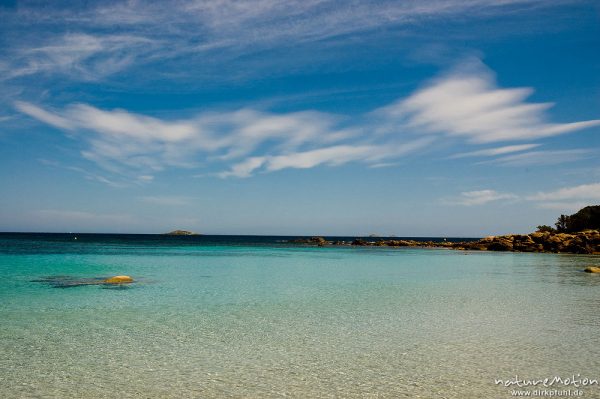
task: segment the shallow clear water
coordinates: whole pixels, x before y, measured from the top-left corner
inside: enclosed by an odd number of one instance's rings
[[[463,398],[510,397],[511,389],[494,384],[494,379],[564,377],[600,378],[600,276],[581,272],[586,265],[600,264],[600,256],[471,252],[423,249],[292,247],[270,241],[227,245],[227,238],[204,243],[181,239],[126,240],[87,239],[79,240],[4,235],[0,242],[0,398],[41,398],[320,397]],[[32,280],[51,275],[96,277],[129,274],[139,281],[126,289],[106,289],[100,285],[58,289]],[[582,387],[585,398],[600,397],[599,386]]]

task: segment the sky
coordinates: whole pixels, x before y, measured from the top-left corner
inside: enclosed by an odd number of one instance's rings
[[[207,234],[441,236],[475,237],[493,234],[525,233],[587,205],[600,204],[600,7],[596,1],[494,0],[369,1],[292,0],[117,2],[105,1],[64,2],[60,1],[0,1],[0,232],[46,232],[160,233],[180,228]]]

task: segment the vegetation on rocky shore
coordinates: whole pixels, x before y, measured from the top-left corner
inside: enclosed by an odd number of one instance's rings
[[[596,230],[600,229],[600,206],[587,206],[572,215],[560,215],[555,224],[556,228],[551,227],[546,225],[538,226],[538,231],[557,232],[570,233],[588,230]]]

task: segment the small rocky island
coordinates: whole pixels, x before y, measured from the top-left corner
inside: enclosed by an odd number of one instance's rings
[[[177,236],[195,236],[200,235],[200,234],[185,230],[176,230],[166,233],[164,233],[164,235]]]
[[[331,245],[405,247],[420,247],[443,248],[459,250],[534,252],[568,253],[579,254],[591,254],[600,255],[600,206],[587,206],[571,216],[563,215],[559,217],[555,228],[548,226],[538,226],[537,231],[529,234],[514,234],[498,236],[489,236],[479,240],[455,242],[445,241],[424,241],[393,239],[389,240],[379,239],[366,239],[358,238],[351,241],[329,241],[322,237],[301,238],[289,241],[293,243],[322,246]]]

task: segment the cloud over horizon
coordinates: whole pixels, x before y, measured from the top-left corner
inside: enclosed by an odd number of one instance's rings
[[[106,111],[84,104],[72,104],[60,112],[52,112],[27,102],[18,102],[14,105],[20,111],[47,124],[68,132],[93,132],[94,136],[84,133],[78,135],[90,146],[81,152],[83,157],[98,164],[109,171],[118,172],[121,166],[154,172],[170,167],[193,168],[205,163],[233,163],[230,170],[217,173],[219,177],[249,177],[257,168],[269,172],[290,168],[306,169],[325,164],[334,166],[356,161],[373,164],[384,159],[397,158],[423,147],[431,142],[431,138],[392,138],[383,143],[373,143],[362,127],[345,128],[339,124],[344,118],[335,115],[312,111],[305,111],[277,114],[247,109],[217,113],[213,112],[202,113],[188,119],[169,121],[119,110]],[[266,146],[261,155],[248,156]]]
[[[567,187],[549,192],[539,192],[526,198],[529,200],[536,201],[548,201],[571,200],[581,200],[583,199],[600,201],[600,183],[593,183],[589,184],[585,184],[572,187]]]
[[[527,196],[526,199],[530,201],[535,201],[539,208],[557,210],[563,212],[575,212],[586,206],[593,205],[600,205],[600,183],[592,183],[575,186],[565,187],[547,192],[540,192]]]
[[[442,203],[449,205],[461,205],[466,206],[483,205],[492,202],[502,200],[513,200],[518,199],[518,196],[510,193],[501,193],[494,190],[487,189],[485,190],[481,190],[462,192],[458,197],[442,199]]]
[[[81,156],[111,172],[125,174],[125,170],[135,169],[136,176],[148,176],[171,167],[179,168],[220,167],[226,169],[212,173],[220,177],[247,177],[260,172],[273,172],[288,168],[307,169],[322,165],[337,166],[352,162],[361,162],[373,167],[389,165],[391,161],[436,148],[431,144],[446,142],[461,145],[461,150],[447,158],[489,158],[484,163],[512,166],[555,164],[585,158],[591,154],[591,149],[547,150],[528,151],[542,145],[533,141],[600,125],[600,120],[565,123],[551,123],[543,111],[549,108],[549,104],[530,104],[523,100],[533,92],[531,88],[504,89],[497,87],[491,71],[479,63],[474,69],[472,62],[429,82],[406,97],[362,115],[347,116],[312,110],[278,113],[248,108],[225,111],[204,111],[187,118],[169,120],[131,112],[123,109],[103,110],[87,104],[77,103],[69,105],[62,110],[54,111],[23,101],[15,101],[15,107],[24,114],[69,133],[85,143]],[[479,145],[507,141],[509,145],[464,151],[464,145],[478,147]],[[529,144],[509,144],[515,141],[529,141]]]
[[[147,176],[170,167],[193,168],[209,165],[224,165],[229,168],[214,173],[220,177],[248,177],[258,172],[272,172],[288,168],[307,169],[322,165],[337,166],[352,162],[362,162],[374,168],[404,156],[415,154],[437,140],[463,140],[465,145],[476,146],[492,142],[531,141],[600,125],[600,120],[558,124],[548,122],[542,111],[548,108],[549,104],[528,104],[523,101],[534,90],[530,88],[502,89],[496,86],[491,71],[481,65],[466,64],[466,68],[443,75],[404,98],[365,114],[352,117],[311,110],[277,113],[244,108],[238,110],[201,112],[184,119],[168,120],[135,113],[122,109],[104,110],[85,104],[72,104],[60,111],[52,111],[24,101],[15,101],[15,107],[24,114],[76,136],[87,144],[80,155],[109,171],[123,174],[124,169],[136,169],[138,175]],[[451,155],[449,159],[480,157],[492,158],[485,162],[508,166],[555,164],[583,158],[591,154],[590,149],[527,151],[542,145],[538,142],[480,149]]]
[[[472,144],[486,144],[500,142],[533,140],[565,134],[600,125],[600,120],[594,120],[566,123],[550,123],[545,112],[555,104],[549,103],[529,103],[525,101],[534,91],[531,87],[505,89],[497,87],[493,73],[478,60],[470,60],[449,73],[435,79],[409,96],[379,110],[375,113],[388,120],[387,129],[394,129],[398,125],[427,134],[440,134],[453,138],[461,138]],[[491,151],[491,156],[525,148],[511,146]],[[483,152],[469,155],[490,155]]]
[[[193,118],[169,121],[117,109],[107,111],[83,104],[73,104],[58,112],[52,112],[27,102],[16,102],[16,108],[27,115],[60,129],[75,134],[86,143],[88,148],[82,151],[82,156],[106,169],[117,173],[125,167],[138,169],[142,171],[161,171],[168,167],[191,168],[206,163],[230,163],[245,157],[268,143],[269,166],[268,171],[280,170],[288,167],[303,168],[315,166],[322,163],[341,164],[356,160],[382,159],[383,155],[373,153],[377,147],[365,145],[332,146],[332,144],[354,137],[356,132],[339,126],[339,116],[312,111],[306,111],[275,114],[249,109],[242,109],[234,111],[200,113]],[[220,176],[244,176],[256,168],[252,168],[246,173],[228,173]]]
[[[477,206],[500,200],[513,200],[517,201],[522,200],[534,202],[538,208],[547,209],[558,210],[566,212],[574,212],[588,205],[600,204],[600,183],[591,183],[569,187],[565,187],[551,191],[528,194],[520,196],[513,193],[503,193],[490,189],[462,192],[457,197],[442,198],[441,202],[446,205]]]

